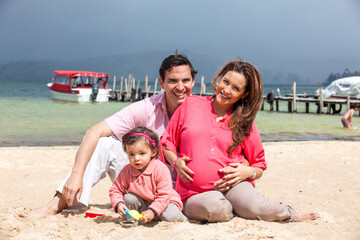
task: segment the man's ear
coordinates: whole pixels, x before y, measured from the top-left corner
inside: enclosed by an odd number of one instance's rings
[[[160,75],[159,80],[159,84],[162,89],[164,89],[164,83]]]

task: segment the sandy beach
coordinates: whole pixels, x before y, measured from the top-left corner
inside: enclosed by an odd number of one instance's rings
[[[108,177],[96,185],[92,194],[89,209],[71,209],[45,219],[25,219],[18,216],[18,212],[28,212],[48,202],[53,194],[55,189],[72,166],[77,146],[55,147],[5,147],[0,149],[0,239],[140,239],[324,239],[360,239],[360,156],[359,152],[360,142],[338,141],[317,142],[270,142],[264,143],[268,168],[261,179],[257,181],[257,190],[264,195],[288,204],[297,210],[312,211],[318,212],[322,218],[312,222],[286,224],[253,220],[247,220],[237,217],[226,223],[198,224],[192,223],[176,223],[156,222],[131,228],[122,227],[118,215],[112,212],[108,195],[108,189],[111,183]],[[106,214],[93,219],[84,217],[86,211]]]

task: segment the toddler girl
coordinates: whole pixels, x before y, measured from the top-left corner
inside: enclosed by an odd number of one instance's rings
[[[186,217],[181,212],[183,206],[179,195],[172,187],[172,182],[169,170],[166,165],[156,158],[158,157],[159,143],[158,136],[152,131],[144,127],[136,127],[122,137],[123,147],[128,156],[130,163],[123,168],[109,190],[111,202],[115,212],[123,216],[122,222],[127,225],[134,225],[135,221],[127,217],[124,210],[136,209],[143,214],[142,221],[145,223],[149,222],[156,218],[167,221],[185,221]]]

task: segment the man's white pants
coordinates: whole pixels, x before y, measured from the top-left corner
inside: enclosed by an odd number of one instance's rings
[[[108,174],[112,182],[114,181],[119,173],[123,167],[129,163],[127,155],[124,151],[122,146],[122,142],[112,137],[104,137],[100,138],[93,154],[88,164],[84,173],[83,180],[83,191],[81,195],[80,202],[85,205],[88,206],[90,196],[92,188],[95,185]],[[64,185],[71,175],[71,171],[70,171],[60,186],[55,190],[62,193]]]

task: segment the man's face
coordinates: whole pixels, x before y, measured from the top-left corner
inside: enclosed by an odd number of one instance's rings
[[[180,104],[184,102],[187,97],[191,94],[192,89],[194,85],[194,79],[192,79],[190,67],[187,65],[182,65],[178,66],[174,66],[172,69],[165,71],[165,79],[160,79],[160,84],[161,88],[165,90],[167,106],[169,111],[169,108],[175,108],[170,110],[175,110]]]

